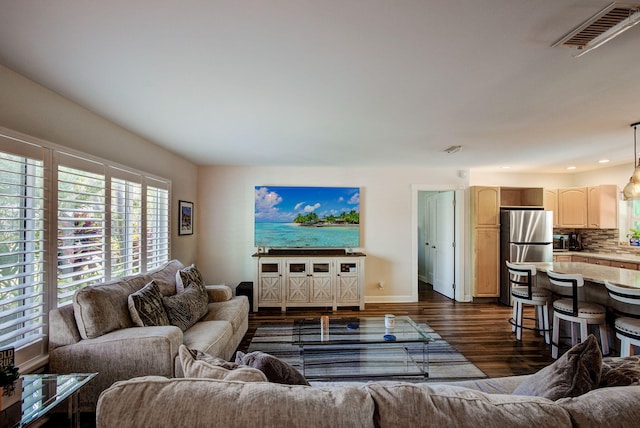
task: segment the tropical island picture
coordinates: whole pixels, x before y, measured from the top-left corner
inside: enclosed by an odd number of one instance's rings
[[[360,188],[330,187],[255,186],[255,246],[275,248],[354,248],[360,246]]]

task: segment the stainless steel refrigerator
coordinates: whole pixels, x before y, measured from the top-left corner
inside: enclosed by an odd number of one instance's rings
[[[501,211],[500,241],[501,287],[500,302],[506,305],[511,305],[511,298],[510,285],[505,260],[513,262],[551,262],[553,258],[553,211],[524,209],[524,210],[511,209]]]

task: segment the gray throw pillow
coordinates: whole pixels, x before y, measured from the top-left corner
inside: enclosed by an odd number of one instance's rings
[[[601,375],[599,387],[612,387],[617,386],[640,385],[640,355],[634,355],[634,356],[619,358],[603,358]]]
[[[244,365],[261,370],[265,375],[269,382],[293,385],[309,385],[306,379],[299,371],[289,364],[269,354],[257,351],[246,354],[237,350],[235,360],[236,364]]]
[[[170,325],[168,318],[163,305],[162,296],[159,288],[155,281],[151,281],[141,289],[133,293],[128,296],[128,307],[134,325],[139,327],[150,326],[163,326]]]
[[[179,293],[183,291],[189,284],[194,283],[204,288],[205,284],[202,276],[200,272],[194,264],[179,270],[176,274],[176,291]]]
[[[579,396],[597,387],[599,383],[602,364],[602,355],[594,335],[589,335],[585,341],[574,346],[552,364],[542,369],[528,378],[513,391],[513,395],[540,396],[554,401],[562,398]]]
[[[208,312],[208,298],[205,288],[192,282],[184,291],[173,296],[162,297],[163,305],[169,320],[170,324],[178,327],[184,331],[193,325]]]

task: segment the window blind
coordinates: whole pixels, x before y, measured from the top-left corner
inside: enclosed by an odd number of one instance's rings
[[[137,181],[128,180],[123,178],[111,177],[111,202],[110,206],[111,214],[111,249],[110,253],[111,263],[111,277],[121,277],[141,272],[142,254],[142,190],[141,177],[137,176]]]
[[[147,184],[146,213],[146,232],[147,237],[146,248],[147,269],[151,269],[160,265],[169,259],[169,192],[168,183],[163,183],[156,180],[147,180],[152,182]]]

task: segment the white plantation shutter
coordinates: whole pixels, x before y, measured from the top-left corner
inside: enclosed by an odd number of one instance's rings
[[[79,158],[59,154],[57,183],[58,241],[58,270],[57,291],[58,307],[70,302],[75,291],[87,285],[103,281],[105,277],[105,178],[102,165]]]
[[[169,260],[169,188],[170,186],[168,182],[164,182],[147,177],[146,196],[146,235],[147,239],[146,246],[146,251],[147,269],[151,269],[160,265]]]
[[[142,204],[143,198],[142,191],[141,176],[120,170],[112,170],[111,179],[111,241],[110,253],[111,263],[110,270],[112,278],[135,274],[141,272],[142,260]]]
[[[45,300],[45,258],[47,237],[44,194],[46,186],[45,171],[45,162],[49,153],[41,147],[4,136],[0,136],[0,349],[11,347],[16,348],[16,360],[25,360],[41,354],[44,348],[43,343],[46,301]]]

